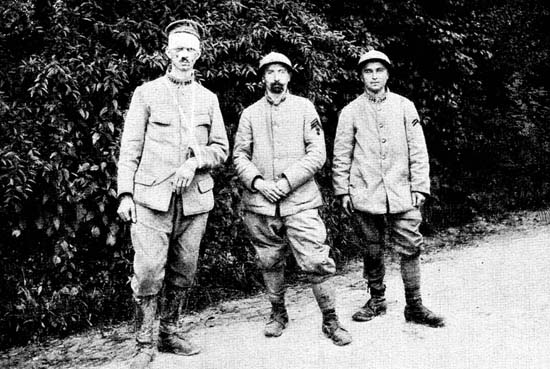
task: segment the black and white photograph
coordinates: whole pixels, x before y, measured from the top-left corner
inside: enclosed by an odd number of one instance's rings
[[[550,32],[550,2],[539,0],[422,1],[358,0],[1,0],[0,35],[0,368],[21,369],[540,369],[550,368]]]

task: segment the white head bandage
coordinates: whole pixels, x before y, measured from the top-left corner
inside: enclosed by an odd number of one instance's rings
[[[176,32],[169,33],[168,38],[168,44],[167,49],[186,48],[191,48],[197,51],[200,51],[200,40],[195,35],[185,32]]]

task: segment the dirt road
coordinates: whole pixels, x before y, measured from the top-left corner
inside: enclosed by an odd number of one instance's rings
[[[292,321],[281,338],[266,339],[261,333],[269,307],[264,296],[228,303],[194,318],[194,322],[199,324],[192,331],[193,338],[203,346],[203,352],[193,358],[164,354],[157,357],[152,368],[160,369],[183,368],[225,369],[330,368],[492,368],[550,368],[550,227],[540,227],[534,230],[488,237],[471,247],[431,255],[423,260],[423,288],[425,304],[448,318],[448,326],[439,330],[406,323],[403,318],[404,297],[399,272],[395,267],[389,269],[387,281],[388,314],[367,323],[354,323],[349,316],[365,301],[364,284],[357,264],[350,272],[335,278],[338,291],[338,310],[343,322],[353,335],[355,341],[347,347],[336,347],[320,333],[320,314],[308,288],[290,290],[288,308]],[[100,368],[121,368],[121,362],[116,361]]]
[[[287,295],[288,308],[291,319],[290,325],[281,337],[267,339],[261,333],[270,309],[265,295],[223,303],[186,318],[182,326],[190,328],[191,336],[204,348],[201,354],[191,357],[162,354],[156,357],[151,369],[193,368],[200,369],[277,369],[281,368],[314,369],[392,368],[399,369],[429,368],[472,369],[488,368],[497,369],[550,368],[550,220],[545,218],[542,222],[531,215],[518,217],[510,223],[477,223],[466,230],[450,229],[428,241],[432,251],[422,258],[423,294],[426,305],[445,316],[448,322],[446,328],[436,329],[406,323],[403,317],[404,297],[399,271],[394,262],[388,265],[387,282],[388,314],[366,323],[355,323],[350,318],[354,311],[366,301],[365,284],[361,276],[361,265],[355,264],[334,278],[338,299],[338,310],[342,321],[354,337],[354,343],[345,347],[337,347],[322,335],[320,328],[321,316],[310,290],[304,286],[290,288]],[[124,360],[132,356],[134,334],[127,324],[117,327],[95,330],[71,337],[13,349],[0,354],[0,368],[34,369],[39,368],[88,368],[103,362],[101,369],[125,369]],[[463,247],[458,247],[465,239],[470,240],[473,233],[476,240]],[[490,236],[478,237],[487,232],[497,232]]]

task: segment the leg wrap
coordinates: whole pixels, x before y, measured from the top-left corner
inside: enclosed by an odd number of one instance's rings
[[[160,332],[168,335],[176,333],[182,304],[187,294],[187,288],[181,288],[169,285],[165,286],[165,293],[164,300],[161,306],[160,313]]]
[[[412,256],[402,255],[401,260],[401,273],[404,286],[406,301],[408,306],[414,306],[421,305],[422,301],[420,287],[421,281],[420,266],[419,255],[417,254]]]

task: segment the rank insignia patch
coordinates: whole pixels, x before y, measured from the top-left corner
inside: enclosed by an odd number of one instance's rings
[[[321,129],[322,131],[322,126],[318,118],[315,118],[310,124],[312,130],[315,130],[318,135],[320,135]]]

